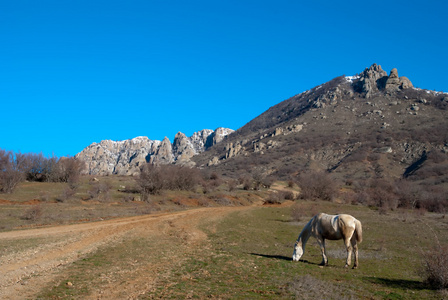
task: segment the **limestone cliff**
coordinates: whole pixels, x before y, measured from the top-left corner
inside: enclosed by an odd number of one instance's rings
[[[138,173],[142,165],[146,163],[163,164],[167,164],[174,163],[179,164],[194,165],[190,158],[204,151],[209,147],[223,140],[225,136],[233,132],[233,130],[224,128],[219,128],[214,131],[207,129],[197,132],[190,137],[180,132],[176,134],[172,144],[166,136],[163,141],[151,140],[147,137],[137,137],[132,139],[121,141],[104,140],[99,143],[93,143],[76,155],[76,158],[80,159],[86,162],[87,167],[84,173],[92,175],[108,175],[112,174],[125,175],[134,175]]]

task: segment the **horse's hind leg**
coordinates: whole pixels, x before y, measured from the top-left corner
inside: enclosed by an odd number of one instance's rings
[[[347,253],[347,258],[345,268],[348,268],[350,266],[351,262],[351,256],[353,247],[352,247],[350,239],[344,239],[344,243],[346,247]]]
[[[358,267],[358,247],[356,239],[354,237],[351,239],[351,243],[353,248],[355,262],[354,263],[353,269],[359,268]]]

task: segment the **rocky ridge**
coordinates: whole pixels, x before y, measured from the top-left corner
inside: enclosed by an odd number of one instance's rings
[[[407,77],[399,77],[397,69],[392,69],[389,75],[378,64],[374,64],[358,75],[352,76],[341,76],[277,104],[236,131],[226,141],[193,158],[198,165],[210,167],[230,176],[240,176],[244,173],[262,172],[267,175],[275,175],[286,179],[300,170],[317,169],[329,171],[347,179],[383,177],[391,177],[396,178],[402,176],[411,165],[420,159],[424,153],[441,153],[444,158],[448,152],[448,137],[446,131],[448,124],[448,94],[415,88]]]
[[[104,140],[98,143],[94,143],[88,146],[75,156],[76,158],[84,161],[86,165],[85,173],[92,175],[109,175],[113,174],[122,175],[133,175],[138,174],[142,165],[146,163],[161,164],[169,164],[173,163],[187,165],[194,165],[191,158],[223,140],[228,135],[234,131],[231,129],[223,128],[219,128],[214,131],[206,129],[196,132],[189,138],[181,132],[177,132],[172,144],[166,136],[162,141],[152,140],[147,137],[137,137],[132,139],[121,141]]]

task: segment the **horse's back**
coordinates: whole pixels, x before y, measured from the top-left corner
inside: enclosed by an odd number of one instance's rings
[[[323,213],[321,213],[315,216],[316,220],[316,224],[314,225],[318,228],[315,230],[321,234],[323,238],[333,240],[337,240],[342,238],[341,232],[339,224],[339,216],[337,215],[330,215]]]

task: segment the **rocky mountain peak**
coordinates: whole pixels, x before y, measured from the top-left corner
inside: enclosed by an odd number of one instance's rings
[[[386,72],[382,69],[380,65],[374,64],[363,71],[360,75],[359,80],[354,86],[355,91],[364,94],[366,98],[371,98],[375,92],[377,92],[381,89],[383,89],[386,83],[388,77]]]
[[[214,131],[206,129],[196,132],[190,137],[181,132],[176,133],[172,144],[167,136],[161,141],[155,140],[151,140],[147,137],[137,137],[129,140],[119,141],[104,140],[99,143],[94,143],[87,147],[75,156],[86,162],[87,166],[86,173],[93,175],[108,175],[112,174],[125,175],[131,175],[138,174],[142,165],[146,163],[161,164],[172,164],[170,163],[193,165],[191,158],[196,155],[203,152],[209,147],[223,140],[229,134],[234,131],[226,128],[219,128]]]
[[[367,98],[373,97],[377,92],[382,91],[386,91],[391,92],[398,91],[404,89],[413,87],[411,82],[407,77],[398,77],[398,71],[395,67],[391,70],[389,76],[387,74],[381,67],[380,65],[374,64],[366,69],[359,75],[359,79],[353,86],[354,90],[362,94]]]

